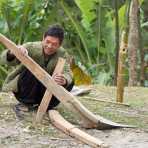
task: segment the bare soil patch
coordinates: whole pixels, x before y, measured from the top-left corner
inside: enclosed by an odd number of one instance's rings
[[[125,90],[124,103],[131,105],[129,106],[119,105],[112,103],[96,101],[92,99],[92,98],[115,102],[115,92],[116,88],[110,87],[101,86],[95,85],[97,86],[92,86],[92,91],[88,94],[77,98],[87,107],[87,108],[93,112],[116,122],[128,124],[136,126],[136,128],[128,128],[107,130],[101,131],[102,130],[90,129],[92,130],[81,129],[94,136],[102,140],[106,143],[110,145],[111,148],[147,148],[148,146],[148,88],[142,88],[138,87],[132,88],[126,88]],[[36,112],[30,112],[25,115],[23,121],[16,118],[15,114],[12,108],[17,103],[14,97],[10,94],[1,92],[0,95],[0,148],[62,148],[89,148],[89,146],[82,143],[73,139],[62,133],[52,126],[47,116],[44,118],[43,123],[39,125],[33,124],[34,119]],[[63,116],[68,120],[73,123],[79,126],[79,122],[76,115],[72,114],[61,105],[57,108]]]

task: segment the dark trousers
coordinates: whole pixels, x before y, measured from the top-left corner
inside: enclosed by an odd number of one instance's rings
[[[31,105],[38,105],[40,104],[46,90],[45,86],[28,70],[26,68],[20,75],[18,82],[18,91],[19,92],[15,93],[15,96],[19,102],[23,103],[30,106]],[[48,110],[53,108],[57,106],[60,102],[55,96],[52,96],[51,100],[48,107]],[[69,92],[73,87],[74,83],[73,82],[68,86],[64,88],[67,89]]]

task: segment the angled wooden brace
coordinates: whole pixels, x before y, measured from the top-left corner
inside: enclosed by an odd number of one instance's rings
[[[46,91],[41,102],[37,112],[36,118],[36,122],[40,123],[43,117],[47,110],[47,109],[52,97],[52,92],[49,92],[49,90],[47,91],[46,89]],[[63,71],[64,66],[65,62],[65,59],[61,58],[59,58],[57,64],[53,73],[53,74],[58,73],[62,73]]]

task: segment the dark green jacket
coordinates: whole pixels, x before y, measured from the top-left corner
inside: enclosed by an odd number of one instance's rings
[[[57,61],[59,57],[62,57],[67,59],[68,57],[67,53],[66,53],[62,47],[57,50],[57,52],[49,56],[48,59],[44,56],[42,48],[42,43],[40,42],[29,42],[23,45],[28,51],[29,56],[35,61],[45,70],[51,75],[53,72],[56,65]],[[7,60],[7,56],[8,50],[6,50],[2,52],[0,59],[0,64],[7,64],[12,66],[16,66],[16,67],[7,77],[3,85],[2,90],[3,91],[11,91],[16,92],[18,91],[17,84],[20,73],[25,69],[24,65],[21,64],[16,58],[10,62]],[[67,87],[71,82],[72,84],[72,74],[71,72],[69,62],[68,64],[67,60],[64,66],[64,72],[63,72],[65,77],[67,81]],[[45,67],[45,63],[47,64],[46,69]]]

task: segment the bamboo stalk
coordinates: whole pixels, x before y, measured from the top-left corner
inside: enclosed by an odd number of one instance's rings
[[[118,4],[118,0],[114,0],[115,12],[115,34],[116,48],[115,46],[116,56],[115,69],[114,84],[116,87],[117,83],[117,79],[118,69],[118,65],[119,51],[119,22],[118,7],[119,7]]]
[[[118,69],[117,84],[117,92],[116,101],[121,103],[123,102],[124,88],[124,78],[125,74],[124,73],[125,67],[124,63],[125,65],[125,61],[127,53],[127,43],[126,45],[124,38],[125,40],[125,37],[126,33],[124,32],[123,31],[121,39],[121,43],[119,53],[118,65]]]

